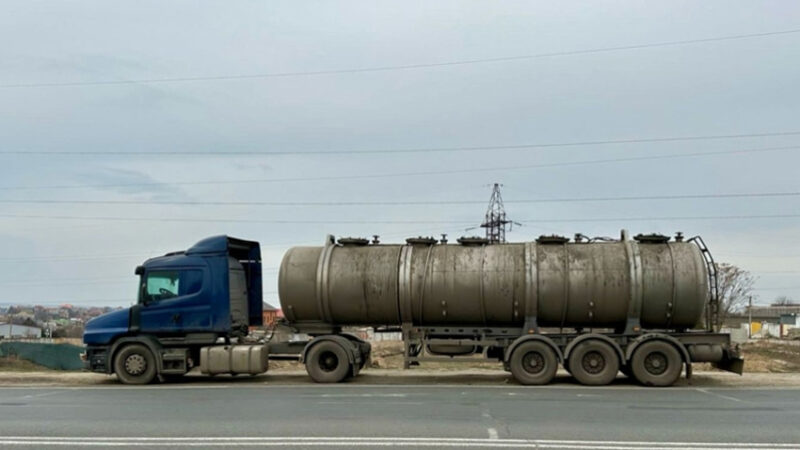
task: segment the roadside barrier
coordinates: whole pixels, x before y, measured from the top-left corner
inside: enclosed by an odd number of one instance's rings
[[[83,347],[67,344],[57,344],[22,342],[0,342],[0,357],[17,357],[54,370],[83,370],[83,363],[80,359],[80,354],[84,351]]]

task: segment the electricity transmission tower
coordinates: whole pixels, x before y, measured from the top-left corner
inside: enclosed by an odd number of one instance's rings
[[[490,243],[502,243],[506,242],[506,229],[507,225],[513,225],[513,221],[507,219],[500,191],[501,184],[494,183],[491,197],[484,221],[480,226],[485,229],[486,237]]]

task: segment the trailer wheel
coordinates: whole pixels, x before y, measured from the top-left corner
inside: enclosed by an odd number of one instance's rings
[[[555,376],[558,366],[557,358],[555,353],[549,345],[540,341],[529,341],[520,344],[512,353],[509,362],[510,369],[515,379],[520,383],[524,385],[541,385],[549,383]]]
[[[644,385],[661,387],[673,385],[680,376],[683,361],[679,352],[674,346],[666,342],[658,340],[654,340],[640,345],[635,351],[630,362],[630,369],[637,381]]]
[[[618,356],[613,348],[608,344],[599,340],[594,339],[585,341],[577,345],[571,352],[569,356],[568,363],[569,370],[575,379],[583,385],[606,385],[612,382],[616,377],[620,365]]]
[[[119,380],[126,384],[142,385],[152,382],[156,375],[157,370],[155,358],[152,353],[145,345],[139,344],[132,344],[124,347],[117,352],[114,359],[114,370]]]
[[[307,372],[314,381],[320,383],[336,383],[345,379],[351,372],[351,366],[349,361],[347,352],[342,346],[335,342],[329,341],[322,341],[312,347],[309,351],[305,363]]]

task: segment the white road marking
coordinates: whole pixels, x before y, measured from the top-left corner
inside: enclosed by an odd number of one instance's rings
[[[554,448],[600,450],[679,450],[696,449],[701,450],[732,449],[800,449],[800,444],[774,443],[685,442],[609,441],[554,440],[532,439],[501,439],[491,436],[491,430],[489,439],[471,438],[417,438],[395,437],[30,437],[26,436],[0,437],[0,445],[51,446],[102,446],[125,447],[133,446],[186,447],[204,446],[225,447],[263,446],[280,447],[335,446],[364,446],[397,447],[419,446],[432,447],[495,447],[499,446],[525,448]]]
[[[487,430],[489,435],[489,439],[492,440],[497,440],[498,438],[498,431],[494,428],[488,428]]]
[[[21,398],[25,399],[38,398],[52,395],[61,393],[61,391],[48,391],[50,392],[45,392],[37,394],[32,394],[26,395]]]
[[[424,389],[500,389],[521,391],[548,390],[581,390],[620,391],[661,392],[666,390],[679,391],[685,391],[701,389],[693,386],[676,386],[664,389],[657,389],[641,386],[605,386],[601,387],[572,385],[565,386],[559,385],[525,386],[493,385],[424,384],[417,384],[413,382],[406,384],[283,384],[276,383],[266,384],[243,383],[239,384],[204,384],[135,386],[117,385],[73,386],[13,385],[3,386],[0,381],[0,391],[7,390],[25,390],[45,388],[51,390],[74,390],[78,391],[89,390],[181,390],[222,389],[238,388],[261,389],[320,389],[329,390],[338,389],[345,390],[402,388],[415,390]],[[739,386],[702,388],[711,391],[779,391],[800,390],[800,386]],[[519,392],[509,395],[520,395]]]
[[[712,392],[706,389],[700,388],[696,388],[696,390],[700,392],[708,395],[715,396],[720,398],[737,402],[743,402],[745,401],[734,397],[724,395]]]
[[[389,393],[385,394],[379,393],[374,394],[324,394],[313,397],[332,398],[391,398],[403,398],[408,396],[407,394],[395,393]]]

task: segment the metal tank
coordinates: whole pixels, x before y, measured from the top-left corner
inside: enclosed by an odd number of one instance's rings
[[[707,264],[698,246],[681,238],[672,241],[660,235],[637,236],[635,240],[628,240],[625,231],[620,241],[581,240],[574,242],[558,237],[541,237],[536,242],[488,244],[482,239],[461,239],[459,244],[443,244],[427,238],[409,239],[406,245],[370,244],[366,239],[341,239],[321,247],[294,247],[283,257],[279,277],[280,302],[287,320],[295,324],[318,323],[337,325],[440,325],[527,326],[532,322],[541,327],[624,328],[632,323],[643,328],[660,329],[685,329],[694,327],[701,317],[709,296],[709,281]]]

